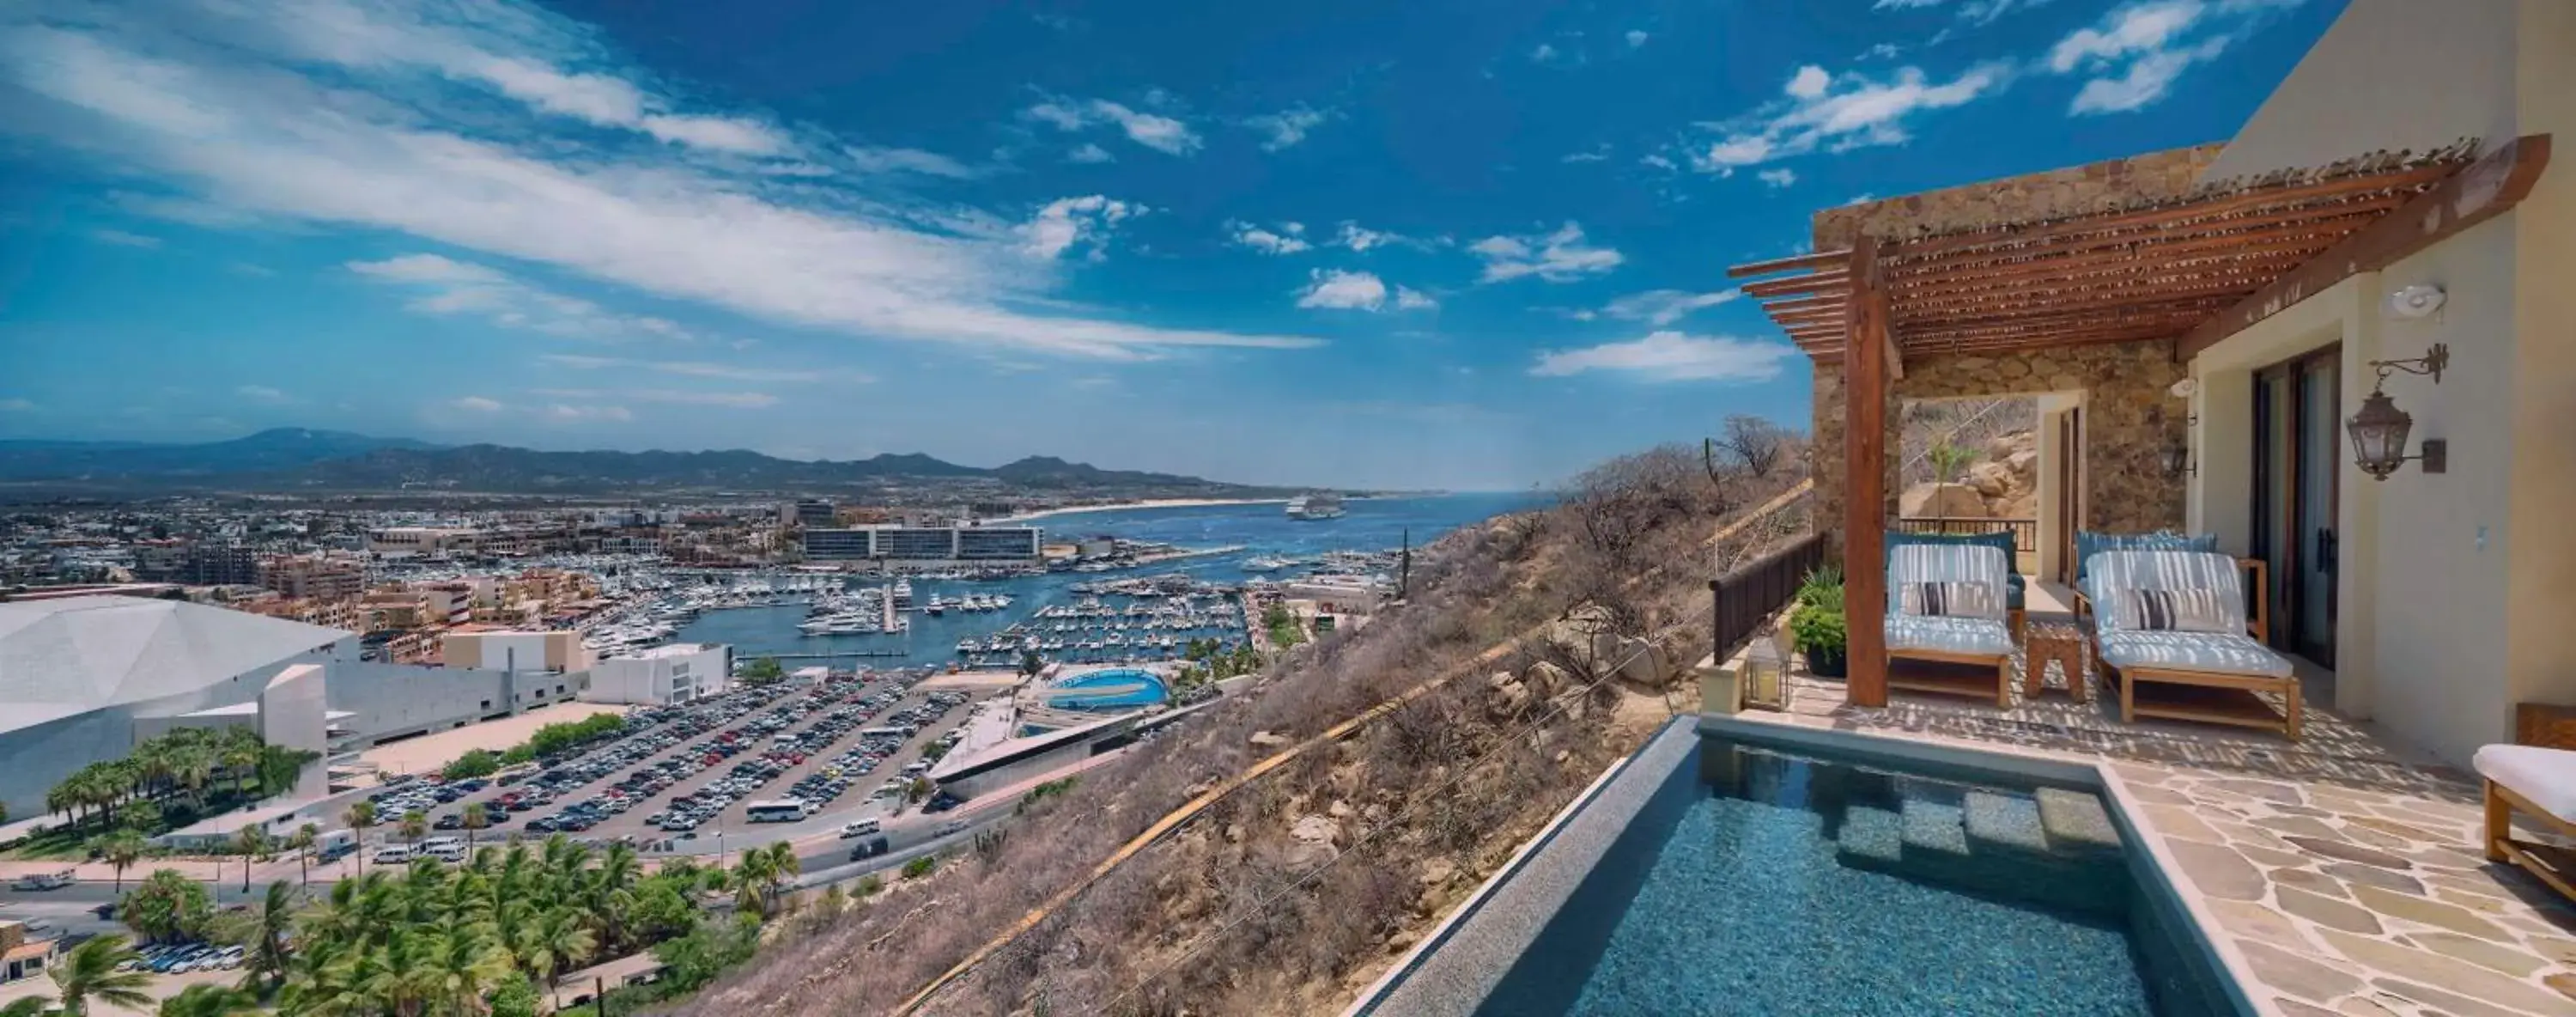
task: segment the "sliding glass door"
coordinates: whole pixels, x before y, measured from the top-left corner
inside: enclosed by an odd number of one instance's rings
[[[2254,391],[2254,490],[2252,555],[2268,562],[2271,642],[2276,647],[2333,668],[2336,624],[2335,579],[2339,546],[2336,519],[2341,453],[2339,349],[2331,347],[2258,371]]]

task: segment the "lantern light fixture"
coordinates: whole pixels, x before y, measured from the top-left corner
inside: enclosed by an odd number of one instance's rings
[[[2392,373],[2399,372],[2431,377],[2437,385],[2448,362],[2447,344],[2436,343],[2420,358],[2377,360],[2368,362],[2377,374],[2373,389],[2347,425],[2358,466],[2375,479],[2383,481],[2409,459],[2422,461],[2426,473],[2445,473],[2447,462],[2447,442],[2435,439],[2424,440],[2419,455],[2406,456],[2406,444],[2412,425],[2412,416],[2397,408],[2383,386]]]

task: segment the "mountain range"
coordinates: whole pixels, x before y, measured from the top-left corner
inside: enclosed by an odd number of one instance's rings
[[[490,444],[443,446],[413,440],[298,428],[278,428],[226,441],[191,444],[0,439],[0,483],[118,489],[307,490],[364,491],[438,489],[468,492],[569,494],[653,490],[820,491],[927,483],[1137,495],[1276,493],[1281,490],[1171,474],[1106,469],[1039,455],[991,468],[965,466],[922,454],[886,454],[846,461],[784,459],[746,450],[686,452],[544,451]]]

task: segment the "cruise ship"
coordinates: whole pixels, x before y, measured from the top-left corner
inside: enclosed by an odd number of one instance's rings
[[[1307,520],[1321,520],[1337,518],[1344,514],[1342,499],[1340,495],[1332,493],[1317,493],[1291,498],[1286,505],[1286,514],[1290,519]]]

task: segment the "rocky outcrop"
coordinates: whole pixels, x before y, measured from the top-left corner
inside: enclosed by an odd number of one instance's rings
[[[1948,483],[1922,483],[1908,488],[1899,497],[1898,511],[1901,518],[1979,518],[1987,515],[1986,501],[1975,487],[1966,484]]]

